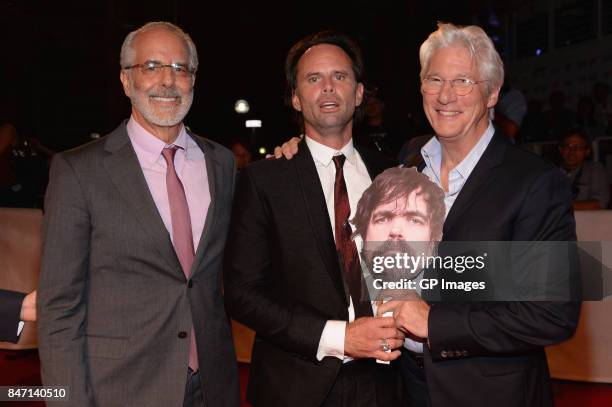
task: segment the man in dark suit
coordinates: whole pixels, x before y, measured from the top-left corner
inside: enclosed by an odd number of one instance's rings
[[[0,341],[17,342],[23,326],[23,322],[32,322],[36,320],[36,290],[28,294],[0,289]]]
[[[440,24],[438,30],[430,35],[420,49],[422,90],[424,110],[436,134],[422,149],[424,163],[423,172],[444,189],[447,215],[443,230],[443,241],[575,241],[575,226],[568,183],[556,168],[536,156],[516,148],[494,129],[490,121],[489,110],[495,106],[503,79],[503,64],[492,43],[483,30],[474,26],[460,28],[450,24]],[[573,296],[564,302],[442,302],[430,304],[424,301],[389,302],[378,308],[379,314],[393,310],[398,328],[422,339],[426,345],[405,353],[407,391],[418,400],[413,405],[440,407],[457,406],[535,407],[554,405],[544,347],[567,339],[573,335],[578,321],[579,307],[578,296]]]
[[[256,163],[243,169],[238,183],[225,259],[225,295],[232,317],[256,330],[247,398],[254,406],[398,406],[398,370],[392,365],[377,364],[375,358],[387,361],[398,358],[404,336],[396,329],[393,318],[374,318],[371,303],[363,289],[360,264],[348,219],[363,192],[385,165],[363,151],[357,151],[352,144],[353,115],[363,99],[362,66],[360,51],[348,37],[332,32],[322,32],[302,40],[293,46],[288,55],[285,68],[292,106],[301,115],[305,137],[299,153],[291,160],[269,160]]]
[[[44,228],[44,249],[39,290],[39,344],[44,385],[69,386],[70,400],[58,406],[239,406],[239,390],[232,338],[222,299],[220,279],[222,258],[229,220],[234,178],[234,161],[230,150],[186,130],[183,120],[191,105],[198,61],[195,46],[188,35],[170,23],[157,22],[147,24],[127,36],[122,47],[120,77],[126,94],[132,101],[132,117],[103,139],[64,153],[57,154],[53,162],[47,195]]]

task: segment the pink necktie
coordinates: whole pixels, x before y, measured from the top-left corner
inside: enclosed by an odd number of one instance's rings
[[[166,183],[170,209],[173,234],[173,244],[178,258],[186,278],[189,279],[190,272],[194,259],[194,252],[193,239],[189,209],[184,189],[182,184],[176,173],[174,163],[174,159],[176,152],[179,147],[175,146],[163,148],[162,154],[167,164]],[[198,370],[198,361],[194,327],[191,327],[190,345],[189,366],[194,372]]]

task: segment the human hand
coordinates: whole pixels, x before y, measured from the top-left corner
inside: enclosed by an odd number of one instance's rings
[[[36,298],[37,292],[35,290],[25,296],[23,301],[20,314],[20,320],[28,322],[32,322],[36,321]]]
[[[289,160],[298,152],[298,143],[302,140],[303,136],[302,134],[300,137],[293,137],[288,141],[284,143],[280,146],[275,147],[274,151],[274,155],[266,158],[271,158],[273,157],[277,159],[281,158],[283,156]]]
[[[412,300],[392,301],[386,302],[378,307],[377,314],[382,315],[386,312],[392,311],[396,326],[399,330],[423,339],[428,338],[428,320],[430,307],[426,302],[421,299],[410,299]]]
[[[365,317],[357,319],[351,323],[347,324],[345,336],[344,355],[354,358],[373,358],[385,361],[389,361],[394,360],[400,356],[399,348],[403,346],[405,335],[395,327],[395,319],[388,317],[379,318],[369,317]],[[385,351],[383,343],[386,343],[391,352]]]

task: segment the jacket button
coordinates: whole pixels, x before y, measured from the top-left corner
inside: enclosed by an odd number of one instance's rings
[[[178,334],[178,338],[183,339],[187,337],[187,332],[183,331],[180,331]]]
[[[192,288],[193,284],[193,282],[194,281],[190,280],[188,282],[188,287],[191,288]]]
[[[447,357],[447,353],[444,349],[440,354],[442,358],[446,358]]]

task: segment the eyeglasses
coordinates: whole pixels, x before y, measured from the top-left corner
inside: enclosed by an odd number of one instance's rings
[[[559,147],[561,147],[561,149],[572,151],[584,151],[588,149],[588,146],[587,146],[583,144],[563,144]]]
[[[434,95],[439,94],[445,82],[450,82],[451,87],[458,96],[465,96],[472,92],[474,85],[488,81],[485,80],[481,81],[476,81],[465,78],[446,80],[434,77],[423,78],[421,88],[423,93]]]
[[[136,64],[122,68],[127,70],[129,69],[138,68],[143,75],[147,76],[152,77],[156,76],[160,74],[164,68],[170,68],[171,70],[177,77],[186,78],[190,77],[195,74],[195,70],[189,69],[186,65],[177,63],[165,64],[153,61],[149,61],[142,64]]]

